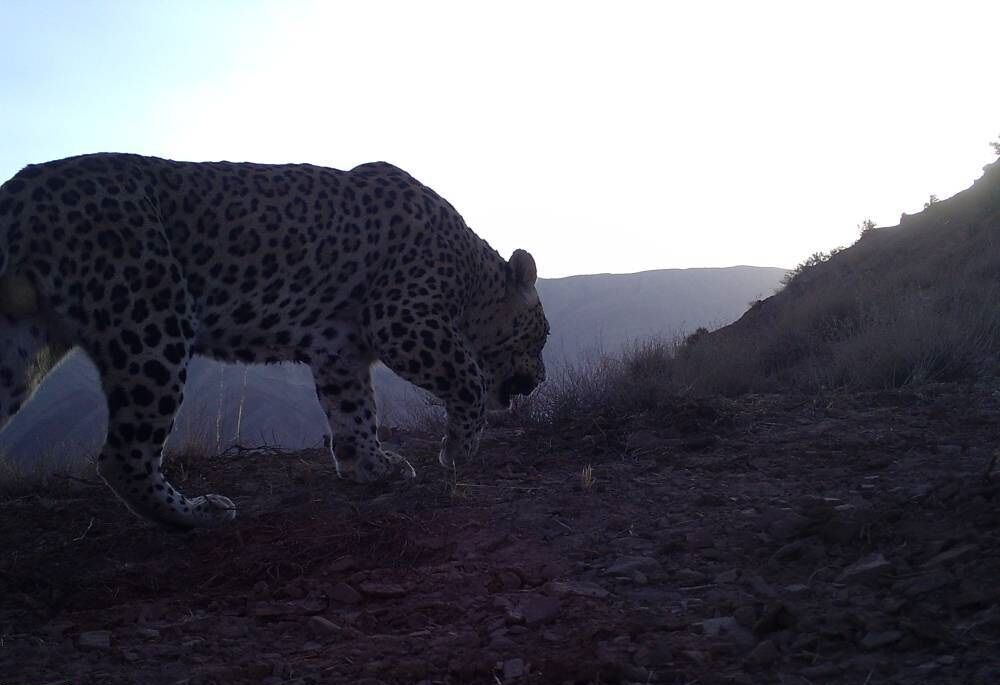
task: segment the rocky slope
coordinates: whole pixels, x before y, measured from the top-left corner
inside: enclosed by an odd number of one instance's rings
[[[392,440],[417,463],[420,478],[413,485],[364,488],[336,481],[329,460],[316,453],[235,453],[214,459],[173,464],[174,477],[192,493],[210,490],[233,496],[242,513],[233,527],[182,536],[164,534],[131,517],[95,482],[56,479],[48,488],[12,493],[0,502],[0,683],[114,684],[447,683],[975,683],[1000,682],[1000,477],[991,461],[1000,423],[1000,397],[988,386],[938,384],[921,389],[861,394],[762,395],[675,403],[661,412],[613,421],[595,414],[556,429],[491,432],[481,458],[448,475],[434,464],[437,438],[406,434]]]
[[[789,385],[797,387],[897,387],[911,383],[973,378],[996,370],[1000,344],[1000,309],[996,305],[1000,292],[1000,161],[985,167],[983,175],[969,188],[948,199],[930,205],[918,215],[903,215],[900,225],[867,231],[855,244],[803,270],[785,289],[751,308],[738,321],[702,338],[692,350],[691,377],[711,363],[711,372],[695,380],[705,388],[741,391]]]

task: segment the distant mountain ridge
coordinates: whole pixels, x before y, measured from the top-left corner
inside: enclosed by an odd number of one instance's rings
[[[537,287],[553,331],[544,355],[549,366],[575,361],[598,349],[612,354],[630,339],[685,335],[700,326],[718,326],[734,320],[746,309],[747,303],[773,291],[787,271],[777,268],[739,266],[727,268],[657,270],[627,274],[598,274],[539,280]],[[243,367],[195,358],[189,369],[185,399],[167,446],[168,452],[182,451],[191,443],[218,452],[236,443],[248,445],[268,444],[291,448],[319,446],[326,432],[326,420],[316,400],[310,369],[295,364]],[[77,350],[53,371],[35,396],[0,434],[0,452],[18,464],[29,464],[41,454],[54,463],[95,454],[103,443],[107,414],[95,367]],[[380,411],[391,420],[406,415],[422,395],[382,366],[374,371]]]

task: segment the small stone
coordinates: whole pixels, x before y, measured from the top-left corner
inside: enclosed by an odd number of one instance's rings
[[[156,629],[143,627],[137,629],[135,631],[138,636],[147,639],[156,639],[160,637],[160,631]]]
[[[510,570],[502,570],[497,575],[497,580],[504,591],[515,591],[521,589],[522,585],[523,585],[521,577],[515,572]]]
[[[45,634],[52,638],[61,638],[67,631],[76,626],[75,623],[68,621],[61,621],[59,622],[53,622],[45,625],[44,630]]]
[[[767,515],[766,531],[774,540],[790,540],[801,536],[812,523],[811,519],[789,510],[774,510]]]
[[[716,534],[710,529],[706,527],[689,532],[686,536],[686,540],[689,547],[693,549],[702,549],[711,547],[715,544]]]
[[[857,561],[845,569],[838,577],[836,582],[843,583],[861,583],[866,584],[875,581],[889,572],[892,568],[892,564],[880,553],[873,553]]]
[[[784,589],[787,594],[794,596],[800,596],[804,595],[808,593],[810,589],[808,585],[802,584],[792,584],[790,585],[786,585]]]
[[[929,560],[923,565],[926,567],[931,567],[964,561],[974,556],[978,548],[975,544],[968,544],[952,548],[938,554]]]
[[[809,681],[821,680],[834,677],[840,674],[841,670],[839,666],[830,663],[820,664],[804,668],[798,672]]]
[[[341,630],[340,626],[321,616],[311,616],[307,622],[307,626],[314,636],[326,636],[338,634]]]
[[[660,571],[661,567],[660,562],[654,558],[639,556],[620,557],[605,570],[606,575],[612,575],[631,576],[634,572],[639,571],[646,573],[654,573]]]
[[[691,586],[704,584],[707,580],[705,575],[692,569],[683,568],[676,572],[676,579],[681,584]]]
[[[525,662],[520,658],[508,659],[502,663],[502,671],[504,680],[511,680],[523,677],[526,673]]]
[[[340,573],[354,569],[357,565],[356,559],[351,555],[345,555],[332,562],[326,569],[326,571]]]
[[[776,593],[773,587],[760,576],[753,573],[744,573],[742,577],[743,582],[756,593],[768,597],[775,597]]]
[[[361,594],[348,584],[344,582],[339,582],[331,588],[328,594],[332,600],[345,604],[356,604],[362,600]]]
[[[660,636],[653,639],[647,646],[647,651],[645,654],[645,663],[642,665],[653,665],[653,666],[670,664],[674,660],[673,645],[673,641],[669,638],[665,636]]]
[[[491,650],[498,653],[508,652],[517,648],[517,644],[509,638],[504,636],[495,636],[490,641],[488,647]]]
[[[834,506],[831,516],[822,527],[820,531],[823,538],[829,543],[846,544],[857,539],[862,529],[866,517],[864,513],[856,507],[850,504]]]
[[[740,573],[739,569],[730,569],[716,575],[715,580],[716,583],[732,583],[738,580]]]
[[[517,612],[527,625],[533,625],[545,623],[555,618],[561,611],[561,602],[556,598],[539,595],[535,595],[525,598],[518,607]]]
[[[753,606],[746,605],[739,608],[733,614],[734,619],[742,626],[749,629],[756,623],[757,617],[756,611]]]
[[[360,591],[366,595],[378,598],[396,598],[405,596],[409,593],[405,588],[398,584],[392,583],[365,582],[360,585]]]
[[[251,590],[251,594],[255,597],[260,598],[266,597],[270,595],[270,589],[268,585],[265,581],[259,581],[254,584]]]
[[[126,662],[133,663],[140,660],[140,656],[136,652],[129,650],[122,650],[122,657]]]
[[[771,640],[764,640],[755,647],[747,657],[747,661],[752,664],[759,666],[767,666],[774,663],[780,656],[778,649]]]
[[[81,633],[78,638],[78,647],[83,650],[109,649],[111,645],[111,631],[107,630],[98,630],[94,631],[89,631]]]
[[[867,633],[861,641],[860,646],[866,650],[874,650],[897,642],[901,639],[903,635],[900,631],[890,630],[891,631],[871,632]]]
[[[249,631],[248,626],[242,622],[236,622],[231,619],[219,624],[216,629],[216,633],[219,637],[236,639],[246,637]]]
[[[705,635],[709,637],[730,637],[737,643],[749,646],[754,643],[753,636],[750,631],[739,624],[733,616],[704,619],[700,624]]]
[[[900,588],[905,595],[909,597],[916,597],[939,589],[947,586],[953,583],[955,579],[951,574],[943,571],[939,571],[926,574],[912,579],[906,582],[904,586]]]
[[[318,599],[304,599],[279,602],[256,602],[252,613],[259,618],[277,618],[287,616],[298,616],[318,613],[326,609],[328,602]]]
[[[753,633],[756,635],[762,635],[793,627],[797,621],[797,618],[794,612],[785,604],[781,602],[774,602],[765,607],[760,618],[753,626]]]
[[[549,585],[551,592],[558,596],[574,595],[599,599],[603,599],[609,595],[608,591],[596,583],[581,581],[552,581]]]

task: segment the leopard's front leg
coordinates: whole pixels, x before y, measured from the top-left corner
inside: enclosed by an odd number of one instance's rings
[[[486,419],[486,385],[484,373],[465,338],[447,316],[434,310],[412,322],[401,321],[388,315],[395,309],[375,302],[366,309],[365,318],[375,352],[386,365],[402,377],[433,394],[445,403],[447,414],[447,428],[439,456],[440,464],[449,467],[476,454]]]
[[[339,476],[362,483],[398,478],[413,478],[416,472],[406,459],[392,452],[383,449],[379,440],[376,407],[371,380],[370,367],[373,360],[370,352],[357,342],[358,336],[353,331],[336,351],[313,355],[312,367],[318,399],[327,416],[332,434],[328,443]]]

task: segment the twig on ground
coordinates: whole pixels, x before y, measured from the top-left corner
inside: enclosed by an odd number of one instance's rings
[[[81,535],[73,540],[76,542],[81,541],[85,538],[89,531],[92,527],[95,519],[92,517],[89,522],[87,527]]]

